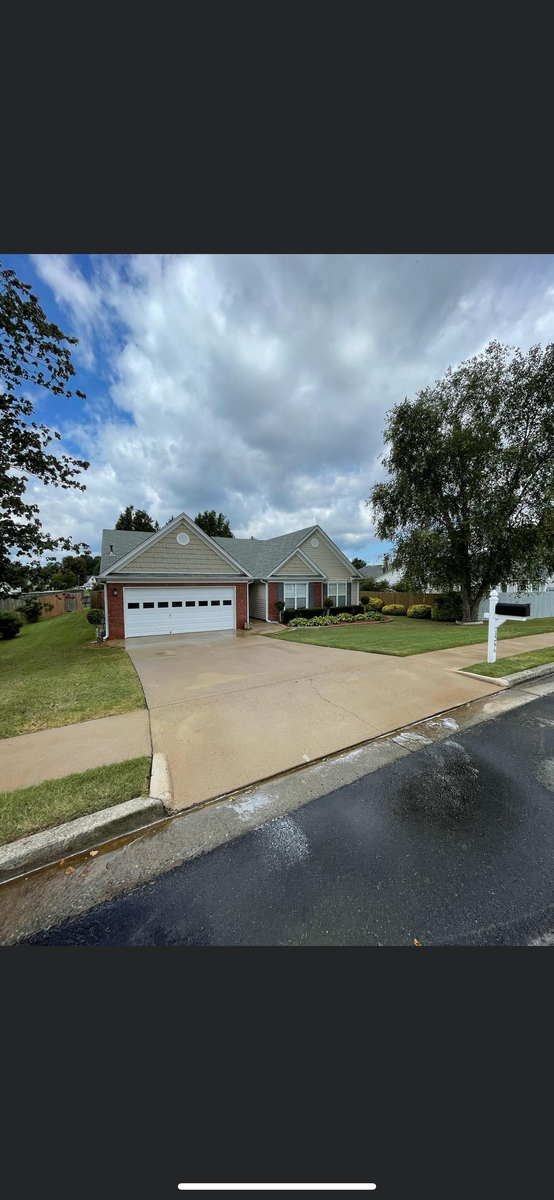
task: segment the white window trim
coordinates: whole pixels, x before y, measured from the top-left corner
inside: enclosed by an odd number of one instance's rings
[[[329,588],[331,587],[336,588],[336,596],[334,597],[336,601],[334,607],[341,607],[339,603],[339,589],[344,583],[344,594],[345,598],[344,603],[345,607],[348,603],[348,580],[344,579],[339,580],[327,580],[327,595],[330,596]]]
[[[297,597],[297,588],[303,588],[305,593],[305,602],[304,607],[309,607],[309,583],[307,582],[302,583],[295,580],[285,581],[283,583],[283,599],[286,604],[287,598],[285,592],[285,587],[294,587],[294,608],[298,608]]]

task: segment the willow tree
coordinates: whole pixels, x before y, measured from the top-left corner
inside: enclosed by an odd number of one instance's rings
[[[368,502],[372,507],[378,537],[395,543],[389,562],[424,587],[461,589],[464,622],[477,621],[479,603],[498,582],[513,581],[520,590],[536,584],[554,569],[554,345],[531,347],[527,354],[493,341],[479,354],[454,369],[449,368],[442,379],[417,393],[414,401],[406,399],[389,412],[384,438],[390,448],[382,461],[390,478],[374,486]]]

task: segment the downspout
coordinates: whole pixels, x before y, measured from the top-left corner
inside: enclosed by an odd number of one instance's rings
[[[265,584],[266,612],[266,622],[269,622],[268,603],[268,583],[266,580]]]
[[[103,585],[104,590],[105,616],[105,624],[106,632],[103,641],[107,640],[109,637],[109,620],[108,605],[107,586],[105,582]]]
[[[247,582],[246,586],[247,588],[247,624],[251,623],[250,622],[249,607],[249,596],[250,582]]]

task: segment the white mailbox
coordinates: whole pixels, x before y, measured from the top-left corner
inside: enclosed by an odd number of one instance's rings
[[[530,617],[530,604],[508,603],[498,603],[498,594],[497,590],[492,590],[489,599],[489,612],[484,614],[484,619],[489,621],[487,662],[491,663],[496,662],[497,652],[497,628],[507,620],[524,621]]]

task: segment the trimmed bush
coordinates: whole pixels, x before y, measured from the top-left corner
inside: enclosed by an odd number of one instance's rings
[[[432,606],[431,614],[431,618],[435,620],[453,622],[462,619],[463,612],[462,607],[461,593],[452,591],[440,595],[436,597]]]
[[[421,619],[431,619],[431,606],[426,604],[414,604],[407,609],[407,616],[412,618]]]
[[[39,600],[27,599],[24,604],[19,607],[17,611],[23,615],[29,623],[35,623],[41,618],[43,605]]]
[[[323,603],[324,609],[327,610],[331,609],[333,606],[333,598],[329,596],[328,596],[324,599]]]
[[[381,598],[373,596],[369,598],[369,602],[370,608],[374,611],[379,612],[382,610],[384,601]]]
[[[366,607],[369,603],[370,598],[368,594],[364,593],[364,594],[360,595],[360,603],[362,603]]]
[[[298,617],[304,617],[309,619],[327,614],[338,615],[345,613],[355,614],[363,612],[363,606],[360,604],[341,607],[315,608],[285,609],[284,618],[289,624],[294,619]]]
[[[8,640],[13,638],[18,635],[23,624],[23,620],[17,612],[11,612],[3,610],[0,613],[0,637],[4,640]]]
[[[406,614],[406,610],[405,606],[398,604],[389,604],[382,607],[382,613],[386,615],[405,616]]]
[[[87,613],[87,620],[91,625],[96,626],[103,626],[105,621],[104,616],[104,611],[100,609],[90,609]]]

